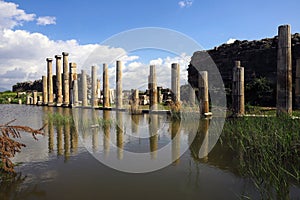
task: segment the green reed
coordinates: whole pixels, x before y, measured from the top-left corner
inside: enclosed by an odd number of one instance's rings
[[[227,120],[224,126],[223,133],[221,137],[221,141],[229,145],[231,149],[238,153],[240,161],[240,165],[239,168],[241,175],[251,178],[258,189],[260,190],[262,198],[271,199],[276,198],[287,198],[289,194],[289,188],[291,183],[300,185],[300,120],[292,119],[288,116],[283,116],[279,117],[247,117]]]

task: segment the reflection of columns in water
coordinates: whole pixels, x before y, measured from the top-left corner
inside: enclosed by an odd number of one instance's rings
[[[78,120],[79,116],[78,118],[79,113],[77,112],[80,110],[76,109],[72,109],[71,112],[71,117],[73,114],[74,123],[75,124],[71,126],[71,145],[72,153],[73,153],[77,154],[78,144],[78,134],[77,129],[79,125],[78,122]]]
[[[132,125],[131,123],[132,133],[138,133],[139,129],[139,121],[140,115],[131,115],[131,121]]]
[[[57,154],[59,155],[63,155],[63,140],[62,142],[63,134],[63,130],[65,125],[58,125],[57,128]],[[61,115],[63,115],[63,108],[59,107],[57,108],[57,112]]]
[[[53,121],[49,120],[48,123],[48,147],[49,153],[52,153],[54,149],[54,132]],[[49,113],[53,114],[53,107],[49,107],[48,112],[51,112]]]
[[[65,122],[64,131],[64,150],[65,160],[67,161],[69,159],[70,155],[70,127],[71,127],[69,122],[67,122],[69,121]],[[69,117],[70,115],[70,109],[65,108],[64,110],[63,108],[63,112],[65,117]]]
[[[200,131],[199,129],[200,134],[203,139],[203,142],[201,143],[201,147],[198,154],[199,158],[202,158],[204,162],[206,162],[208,161],[209,141],[209,136],[208,132],[209,128],[209,119],[204,119],[200,120]]]
[[[117,139],[118,155],[118,159],[122,160],[123,158],[123,134],[124,136],[123,130],[124,126],[123,128],[123,113],[119,111],[117,111],[116,114],[117,122],[116,129]]]
[[[109,122],[110,118],[110,111],[106,110],[103,110],[103,115],[104,125],[103,130],[104,134],[103,137],[104,151],[105,155],[108,155],[110,150],[110,126]]]
[[[156,114],[150,114],[149,119],[150,119],[149,123],[150,145],[150,151],[151,157],[152,159],[156,159],[157,155],[158,145],[158,115]]]
[[[88,118],[89,120],[88,114],[88,110],[84,108],[81,111],[82,115],[81,120],[81,125],[82,137],[84,141],[86,139],[88,134],[87,131],[89,129],[88,124]]]
[[[99,147],[99,130],[97,126],[98,125],[97,116],[97,112],[94,108],[92,111],[91,109],[92,115],[92,120],[93,124],[92,133],[92,141],[93,151],[96,152],[97,152],[97,151]]]
[[[180,160],[180,125],[181,121],[179,120],[173,119],[171,122],[171,128],[170,126],[171,131],[172,147],[172,160],[174,164],[178,164]]]

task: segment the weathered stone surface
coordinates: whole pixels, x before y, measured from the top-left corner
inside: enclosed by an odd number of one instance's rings
[[[118,108],[122,108],[123,104],[122,83],[122,63],[121,61],[117,61],[116,66],[117,67],[116,72],[116,107]]]
[[[291,29],[289,25],[283,25],[278,28],[278,43],[277,66],[277,115],[278,115],[282,113],[292,114],[292,65],[291,42]]]
[[[107,64],[103,64],[103,106],[104,108],[108,108],[110,106],[109,95],[109,79],[108,70],[108,66]]]

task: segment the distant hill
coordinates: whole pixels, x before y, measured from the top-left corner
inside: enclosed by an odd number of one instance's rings
[[[267,81],[271,83],[272,88],[276,88],[277,68],[277,55],[278,35],[277,37],[251,41],[243,40],[244,41],[237,40],[231,44],[223,44],[210,50],[206,51],[211,57],[215,63],[219,70],[223,79],[226,89],[227,87],[229,92],[231,88],[232,69],[234,66],[234,61],[239,60],[241,61],[241,65],[245,68],[245,84],[248,84],[256,78],[265,77]],[[292,53],[293,75],[293,80],[294,82],[295,72],[296,59],[300,57],[300,33],[292,34]],[[195,68],[190,63],[188,70],[188,81],[193,87],[197,87],[198,74]],[[194,56],[201,54],[201,51],[195,52]],[[273,98],[275,95],[276,89],[274,89],[272,96]],[[230,100],[230,93],[228,93],[229,97],[228,100]],[[275,98],[272,104],[275,105]],[[247,95],[246,100],[247,102]]]

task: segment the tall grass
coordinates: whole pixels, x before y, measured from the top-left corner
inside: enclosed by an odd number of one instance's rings
[[[288,198],[289,194],[290,183],[296,184],[300,185],[300,120],[294,120],[287,116],[282,116],[280,117],[266,117],[262,118],[254,117],[247,117],[227,120],[223,130],[222,141],[229,145],[232,150],[239,152],[240,156],[240,164],[239,169],[241,174],[251,178],[261,193],[262,198],[267,199],[279,198],[284,199]]]

